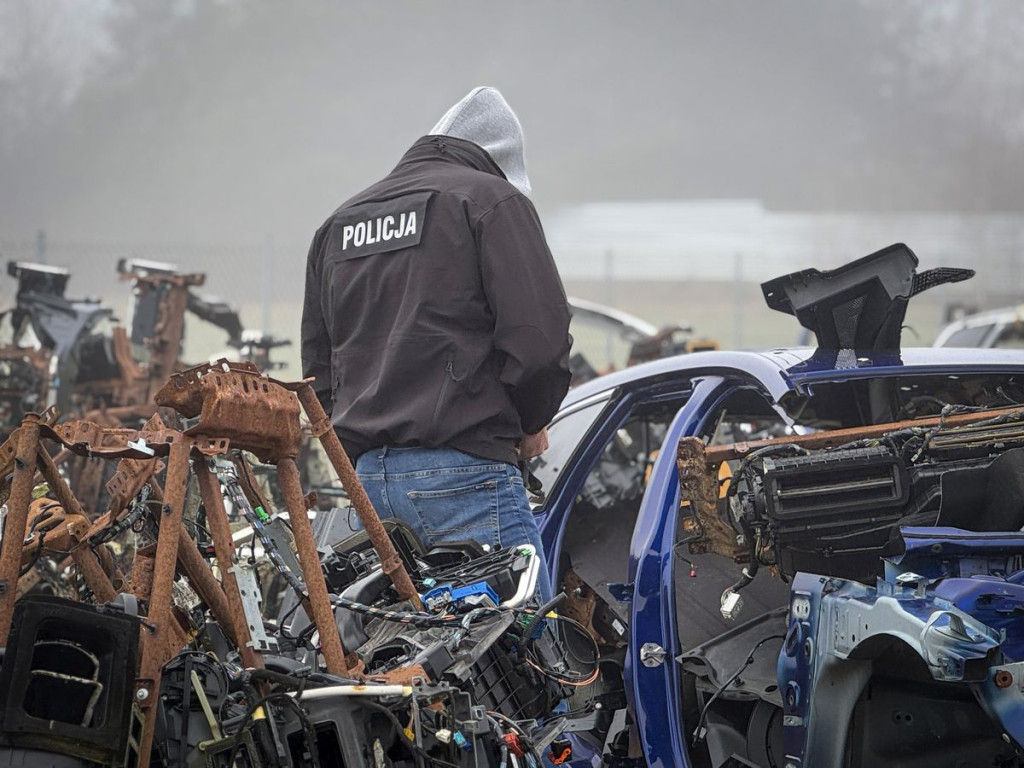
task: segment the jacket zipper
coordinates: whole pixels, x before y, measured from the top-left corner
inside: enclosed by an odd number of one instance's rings
[[[444,401],[448,386],[450,381],[455,381],[454,370],[454,362],[450,360],[446,362],[445,369],[446,375],[443,380],[442,385],[434,411],[432,419],[432,425],[436,426],[440,413],[441,408]]]

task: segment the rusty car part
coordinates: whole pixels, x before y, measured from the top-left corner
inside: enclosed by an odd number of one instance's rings
[[[170,522],[173,526],[166,535],[157,538],[167,548],[166,542],[173,539],[177,542],[184,533],[180,520],[187,469],[187,453],[194,447],[200,454],[211,455],[224,452],[229,448],[229,440],[222,438],[190,437],[171,429],[139,430],[104,428],[94,423],[82,421],[73,421],[45,428],[47,437],[57,440],[76,453],[107,458],[140,458],[184,451],[186,458],[185,465],[176,475],[168,467],[168,487],[174,488],[179,483],[178,493],[181,497],[177,517],[167,511],[170,507],[171,499],[164,505],[160,523]],[[175,542],[174,549],[158,552],[156,568],[153,578],[153,593],[150,598],[152,610],[162,615],[163,605],[170,594],[170,580],[173,575],[176,556],[167,554],[178,549]],[[326,648],[331,644],[330,635],[337,635],[337,629],[328,603],[328,612],[319,611],[319,623]],[[226,603],[229,613],[223,617],[233,628],[232,635],[241,640],[243,635],[239,630],[242,614],[235,621],[230,599]],[[331,652],[332,665],[337,672],[345,670],[343,651],[338,638],[336,652]],[[214,511],[212,522],[219,516],[216,511],[216,500],[220,499],[219,492],[203,499]],[[320,575],[318,555],[314,544],[307,560],[312,560],[316,568],[316,573]],[[162,647],[158,641],[149,636],[143,636],[144,646]],[[159,615],[149,623],[158,626],[167,621],[167,616]],[[70,499],[69,505],[78,505],[69,489],[60,491]],[[150,670],[140,676],[148,680],[158,680],[154,672]],[[146,653],[144,659],[161,658],[161,653]],[[55,489],[67,489],[58,475]],[[103,585],[97,585],[96,591],[111,594]],[[320,577],[320,583],[324,591],[323,602],[327,604],[326,589]],[[302,507],[301,515],[309,526],[306,510]],[[297,407],[294,411],[297,431]],[[226,546],[231,546],[229,533]],[[233,590],[229,587],[224,591],[230,594]],[[90,572],[95,574],[96,568],[89,568]],[[245,648],[245,640],[238,647]]]
[[[0,505],[7,501],[10,490],[10,478],[15,469],[21,426],[15,428],[0,446]],[[52,407],[40,414],[34,414],[40,426],[52,426],[60,416],[56,408]]]
[[[41,556],[66,555],[81,539],[89,527],[89,521],[82,515],[68,514],[63,506],[58,502],[44,497],[33,500],[29,506],[28,533],[24,541],[22,553],[22,567],[36,560]]]
[[[172,608],[173,584],[180,540],[184,532],[181,522],[190,455],[195,443],[180,433],[169,430],[142,433],[152,438],[157,433],[162,439],[152,441],[156,448],[150,448],[137,430],[105,429],[89,422],[73,422],[53,427],[44,425],[41,415],[28,413],[19,429],[5,538],[0,543],[0,578],[6,588],[0,594],[0,642],[6,643],[17,592],[15,586],[25,532],[33,482],[37,466],[60,504],[71,514],[83,516],[81,506],[61,476],[52,458],[39,441],[41,435],[60,441],[79,455],[147,457],[159,450],[170,455],[167,480],[172,490],[162,508],[163,535],[158,536],[151,585],[143,584],[145,565],[137,559],[136,588],[139,595],[148,598],[149,612],[141,637],[143,650],[139,670],[138,701],[144,712],[151,710],[156,699],[149,696],[158,689],[161,667],[175,655],[187,638]],[[98,602],[107,602],[115,599],[116,593],[94,550],[79,545],[72,550],[72,557]],[[146,717],[141,742],[145,748],[138,764],[144,768],[148,765],[155,717]],[[84,435],[95,437],[102,449],[96,452]],[[199,441],[199,449],[210,448],[210,441]]]
[[[163,534],[158,537],[152,588],[147,617],[149,627],[142,632],[141,656],[138,689],[148,693],[138,701],[146,715],[141,741],[143,752],[140,756],[140,768],[148,768],[155,724],[155,703],[162,667],[180,650],[172,645],[173,631],[170,626],[173,619],[171,611],[173,578],[176,569],[178,545],[182,531],[182,520],[191,446],[188,440],[179,439],[171,443],[167,472],[167,491],[160,518]]]
[[[130,501],[138,495],[144,485],[148,483],[154,475],[160,474],[164,467],[164,463],[156,459],[141,460],[124,458],[119,461],[118,467],[111,479],[105,484],[110,500],[108,511],[116,518],[123,511]]]
[[[559,612],[563,615],[578,622],[597,643],[608,643],[593,626],[593,619],[597,605],[597,595],[571,567],[565,573],[563,584],[563,590],[568,597],[559,608]]]
[[[380,558],[383,571],[388,575],[401,598],[410,602],[416,610],[422,610],[421,600],[392,542],[371,503],[344,448],[311,385],[309,380],[292,385],[309,420],[312,434],[320,440],[363,526]]]
[[[194,471],[199,481],[200,489],[207,515],[207,521],[213,541],[227,603],[227,613],[220,618],[227,620],[234,636],[244,665],[251,668],[263,666],[262,659],[253,649],[241,597],[233,568],[237,558],[231,536],[230,528],[219,483],[204,461],[196,461]]]
[[[295,539],[295,543],[303,574],[313,619],[320,633],[320,640],[327,668],[330,673],[343,675],[349,672],[320,563],[320,559],[301,488],[298,470],[292,458],[281,459],[278,465],[278,475]]]
[[[1012,407],[929,417],[903,421],[797,435],[721,445],[708,447],[706,452],[708,463],[716,466],[721,462],[739,459],[761,448],[771,446],[796,445],[810,449],[831,448],[858,440],[878,438],[890,432],[904,429],[945,427],[953,427],[986,419],[1001,417],[1011,418],[1019,412]]]
[[[135,551],[130,580],[131,592],[138,598],[144,600],[151,594],[155,569],[156,547],[152,544]]]
[[[231,611],[224,588],[214,575],[209,565],[200,554],[188,533],[182,525],[177,556],[179,566],[193,588],[215,617],[231,617]],[[232,621],[228,620],[223,623],[223,628],[229,640],[237,647],[243,647],[237,627]],[[152,490],[151,495],[153,500],[163,501],[163,490],[154,479],[151,483]]]
[[[17,432],[17,442],[13,455],[14,468],[7,505],[8,509],[3,538],[0,542],[0,645],[5,645],[8,637],[17,591],[17,582],[20,569],[22,544],[25,537],[32,489],[34,483],[42,417],[38,414],[29,413],[25,417]]]
[[[261,375],[256,367],[246,363],[231,363],[221,360],[216,363],[194,367],[172,377],[156,396],[157,404],[173,407],[188,418],[199,417],[199,423],[186,432],[193,437],[227,436],[233,447],[251,451],[262,460],[277,463],[280,475],[282,459],[292,460],[297,455],[301,438],[298,419],[299,402],[310,421],[313,435],[319,438],[382,562],[384,571],[390,577],[402,599],[410,600],[417,609],[421,608],[419,596],[367,495],[327,416],[308,382],[287,384]],[[303,516],[308,516],[305,504],[295,504],[296,508],[301,507]]]
[[[734,559],[742,558],[745,550],[737,544],[735,532],[718,513],[717,507],[719,496],[717,465],[714,472],[709,469],[708,453],[702,440],[697,437],[686,437],[680,440],[677,450],[677,466],[680,488],[680,502],[688,502],[692,515],[683,518],[682,523],[690,553],[697,554],[712,552]]]
[[[119,280],[132,281],[137,294],[155,293],[159,295],[158,312],[152,336],[144,340],[150,354],[147,373],[152,381],[162,381],[176,371],[184,332],[184,320],[188,304],[189,288],[201,286],[205,283],[205,273],[178,273],[165,269],[133,269],[134,263],[123,264],[119,265]]]
[[[98,602],[109,602],[116,597],[109,568],[100,563],[102,532],[115,524],[128,506],[156,506],[157,532],[152,550],[137,551],[132,576],[132,592],[149,607],[140,637],[141,653],[136,685],[136,701],[144,715],[139,758],[141,768],[148,766],[155,727],[154,708],[163,666],[187,643],[191,624],[186,614],[174,608],[174,575],[183,571],[240,652],[245,667],[260,668],[263,660],[252,646],[253,618],[247,619],[234,570],[236,556],[219,480],[206,464],[207,458],[243,448],[274,464],[291,523],[306,593],[304,603],[318,630],[320,648],[329,674],[359,676],[363,660],[345,655],[323,574],[295,459],[301,439],[300,401],[352,500],[386,571],[402,598],[421,606],[415,589],[308,382],[286,385],[263,376],[252,365],[200,366],[173,377],[160,392],[160,404],[174,407],[186,418],[199,418],[184,434],[154,417],[143,429],[128,429],[81,419],[58,424],[34,413],[25,418],[5,456],[0,448],[0,465],[11,464],[8,533],[0,544],[0,575],[10,587],[0,597],[0,641],[7,639],[35,474],[38,468],[65,514],[74,516],[77,524],[68,539],[70,553]],[[41,437],[58,443],[77,456],[122,460],[108,486],[112,506],[90,528],[81,505],[41,443]],[[182,524],[192,458],[222,578],[219,586]],[[243,493],[265,506],[247,466],[241,469]],[[154,479],[161,458],[167,458],[165,492]],[[420,676],[421,670],[395,670],[396,677]]]
[[[172,376],[155,395],[157,405],[172,407],[187,418],[199,417],[199,423],[184,432],[190,436],[227,437],[233,447],[252,452],[263,461],[274,463],[283,458],[295,458],[302,438],[299,422],[299,404],[295,395],[274,380],[264,377],[252,363],[232,363],[222,360],[215,364],[197,366]]]
[[[204,455],[213,455],[226,452],[231,445],[228,439],[201,438],[193,439],[183,435],[180,431],[166,428],[153,430],[120,428],[120,429],[105,428],[93,422],[78,420],[65,422],[50,428],[44,427],[44,435],[58,441],[77,454],[107,458],[128,458],[145,459],[157,456],[168,456],[173,442],[185,442]]]

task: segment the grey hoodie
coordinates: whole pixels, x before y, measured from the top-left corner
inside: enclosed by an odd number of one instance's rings
[[[450,136],[470,141],[485,150],[511,183],[522,193],[528,195],[531,189],[525,166],[525,152],[522,128],[516,115],[497,89],[490,87],[477,87],[451,108],[444,115],[431,131],[430,135]]]

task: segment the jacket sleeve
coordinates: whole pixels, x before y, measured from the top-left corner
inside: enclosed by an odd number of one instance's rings
[[[322,251],[327,229],[323,228],[315,235],[308,254],[303,309],[301,323],[301,361],[303,378],[314,378],[313,389],[329,417],[333,409],[331,379],[331,354],[332,346],[329,331],[323,314],[322,263]]]
[[[525,434],[537,433],[551,421],[567,391],[570,377],[568,359],[572,339],[568,332],[570,315],[564,290],[535,209],[525,196],[515,195],[500,202],[481,217],[477,227],[483,285],[495,320],[493,346],[505,355],[500,377],[518,411]]]

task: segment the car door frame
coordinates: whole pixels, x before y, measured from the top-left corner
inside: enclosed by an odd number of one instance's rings
[[[630,580],[633,586],[628,649],[624,674],[627,698],[635,719],[647,764],[651,768],[691,768],[687,725],[683,721],[681,680],[674,660],[684,649],[679,647],[674,582],[674,548],[679,520],[679,489],[675,450],[663,450],[656,460],[640,509],[630,548]],[[682,437],[701,435],[709,419],[735,390],[761,384],[756,379],[711,375],[694,378],[691,396],[671,424],[664,445],[675,446]]]

